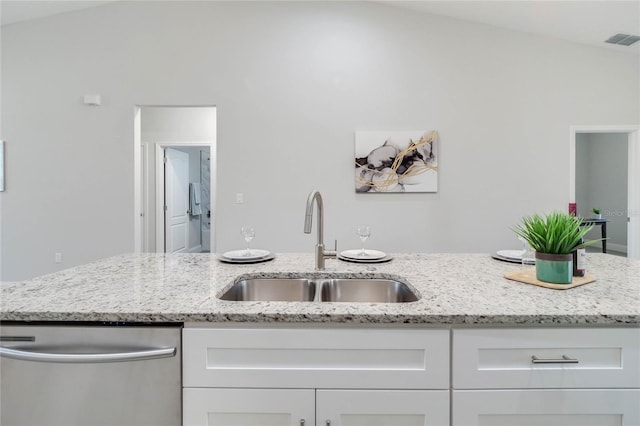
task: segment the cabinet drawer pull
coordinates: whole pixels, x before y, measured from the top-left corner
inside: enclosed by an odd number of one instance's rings
[[[302,419],[300,421],[300,426],[304,426],[305,425],[305,421],[306,420]]]
[[[531,362],[534,364],[553,364],[557,363],[560,364],[575,364],[579,363],[579,360],[577,359],[570,358],[563,354],[561,359],[542,359],[535,356],[531,356]]]
[[[331,421],[330,420],[326,420],[326,426],[331,426]]]

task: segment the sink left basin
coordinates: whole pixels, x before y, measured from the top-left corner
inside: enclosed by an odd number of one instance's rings
[[[230,301],[285,301],[296,302],[313,301],[315,296],[316,286],[315,282],[307,279],[277,278],[253,278],[239,281],[223,294],[219,299]]]

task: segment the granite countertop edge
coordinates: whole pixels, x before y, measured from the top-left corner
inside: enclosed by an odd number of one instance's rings
[[[453,315],[396,315],[377,316],[373,315],[300,315],[283,313],[267,315],[253,314],[223,314],[213,313],[209,314],[123,313],[94,313],[56,312],[52,313],[34,312],[1,312],[0,322],[94,322],[117,323],[211,323],[278,324],[335,324],[358,325],[373,324],[390,325],[461,326],[513,326],[520,325],[536,327],[534,326],[631,326],[640,327],[640,315],[591,315],[587,316],[569,315]]]
[[[354,264],[335,260],[327,261],[327,271],[313,271],[313,254],[277,254],[274,261],[259,264],[231,265],[219,262],[215,254],[124,254],[2,287],[0,295],[0,322],[43,322],[235,323],[384,325],[465,326],[627,326],[638,327],[640,321],[640,261],[603,254],[590,256],[590,271],[598,277],[597,282],[567,290],[553,290],[507,280],[503,275],[522,266],[493,260],[488,254],[451,254],[441,253],[393,254],[393,261],[382,264]],[[219,300],[218,296],[241,277],[296,276],[300,275],[357,277],[401,277],[422,296],[418,302],[386,304],[307,302],[232,302]]]

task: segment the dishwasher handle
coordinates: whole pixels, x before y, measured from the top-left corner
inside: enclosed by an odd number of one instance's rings
[[[52,353],[29,351],[20,350],[4,347],[0,347],[0,357],[4,357],[19,360],[41,362],[70,363],[105,363],[135,361],[171,357],[175,356],[177,352],[176,347],[153,349],[138,351],[115,353],[80,354],[72,353]]]

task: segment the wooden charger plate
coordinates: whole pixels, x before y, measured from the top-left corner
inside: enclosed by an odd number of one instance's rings
[[[511,280],[553,289],[565,290],[596,281],[596,276],[588,273],[581,277],[572,277],[572,283],[568,284],[557,284],[544,282],[537,279],[536,276],[535,267],[521,270],[505,273],[505,278]]]

